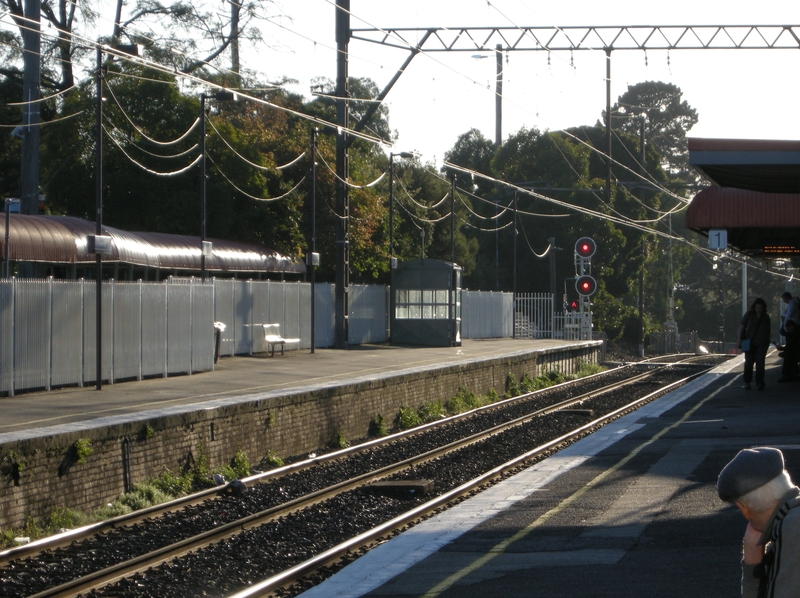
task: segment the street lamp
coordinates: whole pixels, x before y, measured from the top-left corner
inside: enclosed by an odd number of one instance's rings
[[[95,236],[89,240],[90,244],[89,251],[95,253],[96,259],[96,390],[102,390],[102,253],[110,253],[110,238],[102,236],[102,218],[103,202],[102,179],[102,122],[103,110],[102,103],[103,99],[102,94],[103,69],[102,60],[104,46],[98,42],[96,49],[96,132],[95,144],[96,222]],[[138,56],[138,46],[134,44],[106,47],[112,53]]]
[[[201,280],[205,283],[206,275],[206,256],[212,255],[212,247],[210,242],[206,242],[206,147],[205,143],[206,135],[205,101],[208,97],[220,101],[230,101],[235,99],[235,93],[228,91],[221,91],[211,94],[200,93],[201,144],[200,146],[201,160],[201,205],[200,258]]]
[[[389,262],[390,274],[389,278],[390,294],[390,322],[395,310],[395,292],[393,278],[394,269],[396,268],[397,261],[394,256],[393,243],[393,224],[394,204],[393,191],[394,169],[394,158],[397,156],[404,159],[413,159],[414,155],[409,152],[389,153],[390,162],[389,167]],[[389,337],[390,345],[392,341],[392,328],[390,324]]]
[[[20,200],[13,198],[5,198],[5,229],[4,252],[4,278],[9,278],[10,273],[9,262],[9,240],[10,218],[10,208],[12,204],[20,205]],[[17,207],[17,212],[20,210]]]

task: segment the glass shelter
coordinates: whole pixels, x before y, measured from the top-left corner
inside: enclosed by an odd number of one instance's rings
[[[461,286],[462,268],[456,264],[432,259],[418,259],[400,262],[393,275],[394,286],[391,296],[391,344],[401,344],[435,346],[461,346]]]

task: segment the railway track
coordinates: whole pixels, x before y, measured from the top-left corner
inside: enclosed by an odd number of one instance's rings
[[[211,490],[165,505],[0,554],[0,596],[74,596],[91,590],[93,595],[189,596],[185,570],[202,571],[200,584],[228,593],[252,584],[257,579],[268,579],[252,586],[251,595],[269,595],[362,546],[367,545],[488,483],[578,437],[701,373],[704,369],[684,364],[637,365],[613,371],[618,379],[609,383],[610,376],[599,375],[504,401],[473,412],[242,480],[248,489],[233,486]],[[242,554],[225,546],[271,546],[276,563],[233,575],[230,563],[220,567],[219,551]],[[407,479],[422,475],[435,480],[432,500],[417,496],[391,497],[375,491],[374,482],[386,478]],[[326,519],[355,524],[345,531],[327,531],[312,520],[321,512]],[[126,546],[145,535],[161,537],[160,546],[127,550]],[[227,571],[226,580],[208,579],[205,571]],[[65,567],[85,560],[97,562],[95,566]],[[182,537],[172,538],[171,528],[185,528]],[[497,447],[514,447],[511,457]],[[348,507],[356,507],[354,515],[344,515]],[[474,456],[491,452],[492,460]],[[167,581],[153,581],[153,577],[166,576]],[[653,393],[653,378],[659,388]],[[248,561],[246,555],[233,561]]]

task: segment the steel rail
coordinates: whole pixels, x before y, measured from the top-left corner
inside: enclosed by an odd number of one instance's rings
[[[227,491],[227,485],[213,487],[163,503],[54,535],[20,546],[0,551],[0,566],[16,559],[30,557],[45,551],[65,546],[77,541],[114,529],[131,525],[216,498]],[[312,457],[295,463],[245,477],[240,480],[248,486],[301,471],[315,466],[379,447],[403,439],[425,433],[436,427],[461,420],[489,410],[500,409],[530,398],[535,395],[559,390],[579,382],[583,383],[608,373],[606,371],[495,402],[470,411],[455,415],[319,456]],[[644,362],[632,362],[622,367],[632,367]]]
[[[101,588],[133,574],[164,563],[172,559],[254,528],[329,499],[337,495],[363,486],[428,462],[533,420],[541,416],[576,405],[626,386],[631,386],[648,377],[670,368],[676,364],[665,364],[638,375],[586,393],[553,404],[412,457],[349,479],[270,508],[141,555],[47,589],[29,598],[72,596],[86,590]]]
[[[427,515],[449,503],[458,500],[483,485],[491,482],[560,445],[573,441],[597,427],[604,425],[630,411],[637,409],[642,405],[687,383],[706,372],[699,372],[668,385],[588,423],[568,433],[535,448],[417,507],[399,516],[319,554],[289,569],[260,582],[227,598],[251,598],[269,595],[279,588],[284,588],[319,569],[332,563],[349,553],[371,543]]]

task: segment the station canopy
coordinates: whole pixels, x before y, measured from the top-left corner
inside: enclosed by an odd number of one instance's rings
[[[66,265],[95,262],[95,254],[88,252],[87,237],[95,234],[96,223],[84,219],[66,216],[42,216],[11,214],[9,230],[9,259],[15,261],[37,262]],[[103,234],[111,237],[111,254],[102,256],[104,264],[116,262],[138,267],[169,270],[200,270],[200,237],[163,233],[141,232],[128,232],[103,225]],[[213,243],[213,254],[206,257],[206,269],[211,272],[264,272],[301,274],[306,271],[303,263],[263,246],[219,239],[207,239]],[[4,236],[0,236],[0,244],[4,244]]]
[[[800,256],[800,141],[717,139],[705,139],[689,138],[689,163],[715,185],[701,191],[694,197],[687,210],[686,227],[707,236],[711,230],[726,230],[728,246],[744,254],[759,258]]]

